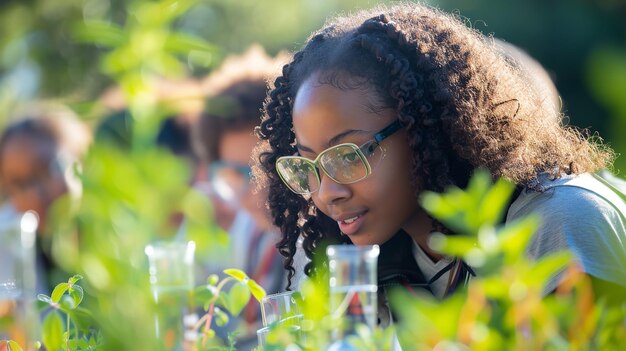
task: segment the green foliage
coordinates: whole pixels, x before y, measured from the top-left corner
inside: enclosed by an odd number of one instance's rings
[[[426,210],[444,223],[453,231],[460,233],[476,235],[482,227],[492,227],[500,221],[506,209],[505,205],[513,189],[513,185],[501,179],[491,186],[491,177],[487,171],[477,171],[470,181],[466,191],[456,188],[449,188],[445,197],[429,192],[422,195],[421,203]]]
[[[421,204],[445,225],[456,230],[459,235],[447,236],[434,236],[431,242],[435,250],[462,258],[476,268],[477,274],[466,291],[462,291],[443,301],[436,301],[430,296],[413,296],[401,290],[392,294],[392,306],[401,319],[397,327],[401,344],[410,345],[417,350],[428,350],[444,346],[449,347],[485,350],[518,349],[546,350],[580,348],[603,349],[613,344],[598,345],[597,334],[624,331],[623,305],[607,311],[601,298],[595,304],[589,278],[571,266],[565,273],[566,278],[554,294],[545,297],[547,282],[568,266],[572,256],[565,252],[553,254],[531,263],[524,255],[524,251],[538,223],[532,216],[501,227],[497,226],[498,217],[493,215],[482,216],[481,221],[467,220],[467,213],[473,213],[485,203],[485,199],[501,197],[492,203],[500,207],[490,213],[501,211],[507,201],[507,191],[502,191],[506,186],[499,181],[491,187],[489,177],[485,172],[477,172],[467,190],[450,189],[444,194],[425,193]],[[615,313],[621,314],[622,324],[604,323],[604,318]],[[579,306],[578,310],[567,309],[566,306]],[[415,325],[424,326],[416,331]]]
[[[68,283],[60,283],[53,290],[51,296],[41,294],[36,297],[43,303],[42,310],[47,311],[43,320],[42,333],[43,344],[48,351],[67,350],[65,351],[74,350],[78,351],[87,350],[96,350],[101,344],[101,337],[99,333],[92,330],[91,326],[94,322],[89,312],[79,307],[83,300],[84,292],[82,287],[76,284],[83,277],[80,275],[74,275],[68,279]],[[64,326],[62,314],[66,315],[66,322]],[[70,328],[73,323],[75,328]]]
[[[187,238],[196,241],[199,257],[227,242],[227,236],[216,227],[209,215],[212,206],[204,197],[187,187],[190,171],[184,163],[163,151],[154,149],[155,134],[165,108],[155,103],[154,79],[212,67],[227,51],[239,51],[260,37],[272,52],[300,41],[331,12],[355,7],[351,0],[323,3],[249,2],[184,0],[138,1],[38,1],[14,2],[0,5],[0,53],[0,78],[4,79],[21,67],[42,73],[39,92],[24,92],[4,84],[0,90],[0,112],[5,117],[12,104],[24,97],[51,95],[91,105],[98,91],[113,81],[122,87],[135,124],[132,150],[124,151],[98,143],[92,149],[79,174],[84,186],[81,203],[58,202],[52,216],[54,258],[67,272],[80,272],[85,290],[77,284],[81,276],[75,276],[55,288],[49,296],[38,296],[47,312],[44,318],[44,342],[49,350],[161,350],[163,341],[156,339],[151,321],[156,307],[149,292],[143,247],[155,238],[172,238],[179,226],[169,219],[180,213],[187,219]],[[572,274],[570,289],[541,300],[541,288],[548,277],[563,266],[568,256],[560,254],[533,264],[523,261],[523,251],[537,223],[532,217],[499,229],[496,225],[501,217],[511,186],[499,181],[491,188],[488,176],[472,180],[469,191],[451,190],[449,196],[425,195],[423,206],[461,235],[450,237],[435,235],[431,242],[433,248],[462,258],[476,266],[482,279],[474,281],[473,288],[442,302],[397,295],[409,317],[396,328],[401,340],[412,340],[423,328],[430,331],[414,345],[469,345],[477,349],[518,348],[527,349],[595,349],[623,345],[626,335],[623,324],[625,309],[588,303],[591,293],[580,276]],[[201,329],[201,349],[216,335],[210,326],[227,323],[228,313],[239,311],[251,295],[260,300],[266,292],[241,272],[229,271],[231,275],[221,281],[215,276],[193,291],[195,303],[207,312],[196,327]],[[288,328],[269,338],[277,345],[297,344],[304,349],[321,349],[330,342],[329,332],[335,325],[328,317],[328,292],[323,284],[310,283],[303,285],[305,319],[301,325],[305,339],[300,339]],[[611,72],[621,72],[622,51],[610,49],[590,58],[590,75],[599,100],[610,106],[619,106],[619,75]],[[383,349],[393,328],[368,335],[361,333],[355,344]],[[534,337],[529,340],[520,337],[520,324]],[[14,341],[0,341],[13,350],[20,348]],[[595,38],[592,30],[581,33]]]
[[[616,349],[626,341],[626,305],[623,300],[611,301],[596,298],[588,277],[571,267],[566,270],[563,282],[554,294],[545,297],[545,283],[568,265],[571,256],[567,253],[556,253],[532,263],[525,258],[524,251],[538,222],[536,218],[530,217],[499,227],[502,209],[491,209],[477,221],[466,215],[486,206],[504,206],[511,187],[500,181],[491,187],[489,174],[477,171],[467,190],[451,189],[443,194],[425,193],[422,206],[446,225],[458,229],[458,235],[435,235],[431,241],[435,250],[470,261],[479,273],[466,290],[461,290],[441,302],[428,295],[409,293],[403,290],[392,291],[390,296],[391,306],[400,320],[396,325],[385,330],[370,330],[362,326],[347,340],[352,346],[362,350],[389,350],[394,332],[405,349],[426,350],[439,348],[489,350],[514,349],[550,350],[589,349]],[[44,320],[43,341],[48,350],[93,350],[108,349],[108,333],[101,334],[90,327],[79,327],[79,311],[84,295],[82,287],[77,284],[83,276],[75,275],[54,288],[51,296],[40,295],[39,299],[50,309]],[[238,315],[257,289],[257,300],[266,293],[242,271],[229,269],[224,271],[226,278],[208,277],[207,283],[194,289],[194,304],[203,307],[206,312],[193,327],[202,334],[195,347],[199,350],[216,349],[211,341],[215,336],[212,324],[223,325],[228,322],[228,314]],[[303,283],[301,307],[304,316],[297,329],[288,324],[276,324],[267,338],[269,350],[286,348],[309,350],[325,349],[330,343],[330,333],[338,326],[328,310],[328,288],[325,282],[312,279]],[[105,329],[110,327],[104,322],[104,315],[96,311],[98,319],[92,320],[92,325]],[[221,349],[234,349],[233,342]],[[118,293],[124,286],[114,285]],[[62,314],[67,316],[64,326]]]
[[[43,323],[43,342],[46,347],[51,350],[57,350],[62,349],[64,339],[63,341],[64,328],[62,319],[60,315],[57,311],[52,311],[45,316]]]
[[[198,257],[227,242],[222,231],[217,229],[211,217],[212,209],[208,199],[189,187],[190,171],[185,161],[155,147],[156,132],[163,116],[169,111],[156,103],[153,81],[160,77],[184,74],[185,65],[180,59],[181,53],[192,50],[215,54],[216,48],[197,37],[170,29],[173,22],[199,1],[134,1],[123,6],[126,16],[119,21],[109,21],[97,16],[78,21],[71,21],[73,38],[83,43],[83,47],[97,45],[102,54],[100,65],[102,72],[117,82],[125,96],[132,118],[132,147],[130,151],[97,140],[84,161],[79,176],[83,185],[81,203],[58,202],[53,210],[53,231],[52,250],[56,261],[67,271],[78,271],[85,279],[90,296],[85,299],[86,310],[70,311],[68,315],[93,317],[92,323],[76,323],[81,326],[98,330],[105,342],[100,346],[104,350],[136,349],[141,350],[160,350],[170,340],[157,340],[154,325],[151,321],[159,308],[150,292],[144,247],[153,240],[173,238],[181,224],[176,218],[185,217],[186,239],[196,241]],[[52,303],[59,296],[68,296],[60,301],[60,307],[76,305],[85,297],[82,289],[69,282],[53,290]],[[77,348],[85,344],[78,339]]]
[[[152,320],[157,309],[150,291],[144,247],[154,240],[172,238],[181,227],[177,218],[185,217],[186,239],[197,242],[197,255],[201,257],[227,243],[224,232],[217,228],[211,216],[212,208],[208,199],[189,187],[190,171],[186,162],[163,150],[155,148],[156,131],[167,109],[156,103],[154,81],[164,76],[181,75],[186,70],[180,54],[191,50],[214,55],[218,50],[207,42],[187,33],[171,30],[173,22],[199,1],[135,1],[121,6],[126,16],[116,21],[109,21],[97,16],[71,21],[72,37],[85,47],[97,45],[101,54],[100,69],[120,86],[128,104],[132,119],[132,148],[128,150],[97,140],[77,172],[84,188],[79,204],[66,199],[57,202],[51,211],[52,253],[57,263],[67,272],[80,272],[89,295],[73,279],[54,288],[51,297],[40,297],[54,310],[48,313],[50,332],[58,330],[57,313],[66,315],[64,347],[86,348],[94,339],[101,350],[162,350],[165,340],[157,340]],[[230,307],[239,309],[245,296],[242,288],[235,288],[235,297],[229,298]],[[88,338],[92,330],[97,330],[96,338]],[[70,318],[75,327],[69,330]],[[50,340],[56,348],[57,338]]]
[[[241,271],[233,269],[225,269],[224,273],[238,280],[241,284],[246,286],[253,295],[257,301],[261,301],[261,300],[266,294],[263,288],[259,285],[253,280],[249,279],[245,273]]]
[[[602,45],[595,50],[588,58],[586,66],[586,79],[595,98],[608,109],[612,116],[609,122],[609,133],[607,136],[611,142],[611,146],[618,152],[623,154],[626,150],[626,144],[622,137],[624,130],[626,130],[626,103],[623,98],[626,93],[626,49],[623,47]],[[623,156],[616,160],[615,167],[620,170],[626,170],[626,160]]]
[[[225,311],[229,313],[233,316],[238,316],[249,302],[252,295],[259,301],[265,296],[265,291],[253,280],[248,277],[243,271],[235,269],[227,269],[223,272],[228,276],[221,280],[215,275],[208,277],[208,284],[197,287],[194,291],[195,300],[195,305],[202,306],[206,312],[199,320],[193,329],[200,330],[202,336],[196,346],[198,350],[210,349],[215,351],[216,347],[208,344],[209,341],[215,337],[215,333],[211,328],[213,321],[220,327],[228,323],[229,318]],[[234,340],[230,340],[231,346],[222,350],[229,350],[234,344]],[[229,285],[230,289],[226,289]]]
[[[357,334],[348,337],[347,342],[357,350],[383,350],[391,348],[393,335],[396,334],[404,350],[618,350],[626,341],[626,302],[623,295],[616,301],[609,301],[595,294],[589,278],[573,266],[568,266],[572,256],[566,252],[555,253],[531,263],[523,253],[538,223],[537,217],[529,217],[503,226],[499,225],[512,189],[511,184],[499,179],[493,186],[489,174],[478,170],[466,189],[450,188],[444,194],[426,193],[422,196],[422,206],[449,228],[454,228],[456,235],[435,234],[431,241],[432,249],[453,256],[462,258],[476,268],[477,276],[472,279],[467,289],[461,289],[441,302],[428,293],[413,293],[401,288],[391,290],[389,298],[391,307],[398,318],[398,322],[385,330],[376,329],[372,332],[364,326],[357,327]],[[267,338],[269,350],[284,350],[289,344],[292,350],[319,350],[329,348],[331,332],[338,326],[328,315],[328,288],[325,283],[312,279],[303,284],[301,308],[304,314],[300,334],[291,333],[288,325],[277,325]],[[546,284],[557,272],[564,272],[562,283],[553,294],[546,295]]]
[[[77,274],[68,279],[68,283],[60,283],[53,290],[51,296],[41,294],[36,297],[42,304],[42,310],[47,312],[43,320],[42,333],[43,345],[50,351],[62,350],[67,351],[92,351],[108,349],[105,339],[97,328],[104,326],[99,321],[91,318],[91,314],[88,310],[80,310],[79,306],[82,301],[83,295],[83,288],[76,284],[83,277]],[[191,331],[201,331],[201,336],[193,350],[234,350],[236,339],[229,337],[229,347],[220,347],[210,343],[215,337],[215,333],[211,328],[213,319],[218,326],[222,326],[229,322],[229,314],[236,317],[249,302],[252,295],[250,286],[258,287],[258,284],[248,277],[244,272],[234,269],[227,269],[229,276],[220,281],[216,276],[211,276],[207,285],[198,286],[194,289],[192,305],[204,306],[206,313],[193,327]],[[6,345],[9,350],[21,350],[20,346],[13,340],[1,340],[0,346]],[[261,289],[259,299],[265,296],[265,292]],[[63,320],[62,314],[66,314],[66,324]],[[224,289],[230,284],[230,289]],[[87,323],[87,316],[91,319]],[[73,323],[75,328],[70,328]],[[157,311],[160,306],[156,305]]]

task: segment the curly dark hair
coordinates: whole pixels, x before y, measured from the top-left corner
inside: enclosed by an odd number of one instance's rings
[[[335,19],[309,38],[304,48],[295,54],[292,61],[284,67],[266,101],[265,114],[256,134],[262,141],[256,151],[259,163],[255,167],[255,179],[269,190],[269,204],[275,224],[281,229],[283,237],[277,247],[284,256],[290,286],[294,273],[293,262],[298,236],[303,235],[306,255],[312,259],[324,253],[321,246],[347,240],[341,235],[336,223],[316,208],[311,200],[292,193],[282,182],[275,169],[277,157],[296,154],[295,139],[292,122],[292,108],[299,86],[313,74],[319,74],[320,83],[330,84],[340,89],[372,89],[378,99],[372,103],[379,109],[394,108],[409,137],[409,143],[413,153],[411,170],[417,193],[426,190],[441,192],[450,185],[464,187],[475,168],[487,168],[494,178],[503,177],[522,187],[533,185],[539,172],[548,172],[556,178],[561,174],[575,174],[597,170],[608,165],[612,157],[611,151],[598,143],[591,142],[581,132],[561,125],[557,116],[546,116],[559,112],[546,110],[542,105],[543,97],[537,96],[521,72],[495,48],[493,40],[468,27],[458,18],[427,6],[416,4],[402,4],[391,7],[381,7]],[[314,268],[310,262],[305,269],[306,275],[312,275]]]

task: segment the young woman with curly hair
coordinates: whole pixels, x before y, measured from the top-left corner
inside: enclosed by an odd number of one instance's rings
[[[468,265],[431,250],[427,244],[430,232],[448,230],[427,215],[418,203],[418,195],[425,190],[440,192],[449,186],[465,187],[475,168],[488,169],[494,178],[503,177],[517,184],[516,196],[508,211],[507,222],[530,212],[539,212],[545,219],[528,252],[534,258],[569,246],[589,275],[619,284],[626,282],[624,270],[619,264],[626,261],[624,217],[614,203],[622,201],[591,174],[610,166],[612,151],[588,140],[575,130],[561,125],[555,109],[547,109],[525,75],[498,50],[493,42],[450,15],[420,4],[401,4],[389,8],[381,7],[335,20],[313,35],[275,81],[266,104],[266,113],[257,132],[262,142],[257,149],[256,179],[269,190],[268,200],[275,225],[283,232],[279,246],[291,278],[294,274],[293,261],[298,237],[303,235],[306,254],[312,259],[324,255],[328,243],[380,244],[379,287],[397,283],[422,287],[442,298],[474,273]],[[315,269],[311,262],[305,269],[309,276]]]

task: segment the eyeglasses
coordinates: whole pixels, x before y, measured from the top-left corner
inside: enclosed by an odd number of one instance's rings
[[[402,125],[398,119],[374,135],[373,138],[360,146],[352,143],[343,143],[329,148],[323,151],[313,160],[299,156],[282,156],[276,162],[276,168],[279,175],[287,187],[296,194],[309,195],[319,189],[321,182],[319,169],[324,172],[332,180],[340,184],[349,184],[357,182],[366,178],[372,173],[372,169],[384,156],[385,150],[379,145],[382,141],[400,129]]]
[[[209,177],[211,184],[211,190],[220,198],[224,201],[231,204],[236,204],[238,199],[244,195],[250,184],[251,172],[250,166],[244,164],[225,161],[213,161],[209,167]]]

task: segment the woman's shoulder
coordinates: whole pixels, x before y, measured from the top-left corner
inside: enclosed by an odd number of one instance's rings
[[[578,175],[567,175],[557,179],[551,179],[542,174],[538,179],[538,183],[532,189],[528,188],[522,191],[518,198],[514,200],[509,209],[507,221],[532,213],[544,213],[553,216],[559,215],[556,219],[563,216],[568,217],[576,216],[583,213],[588,220],[593,215],[613,216],[625,222],[626,204],[619,189],[611,184],[621,185],[617,181],[624,182],[616,177],[615,182],[599,175],[588,173]]]
[[[626,277],[622,267],[626,262],[626,204],[620,192],[596,174],[583,174],[574,176],[566,176],[556,180],[541,179],[538,190],[526,190],[512,203],[507,216],[507,222],[532,214],[540,216],[540,224],[527,251],[530,257],[538,258],[550,253],[568,248],[582,265],[585,272],[608,281],[623,281]]]

